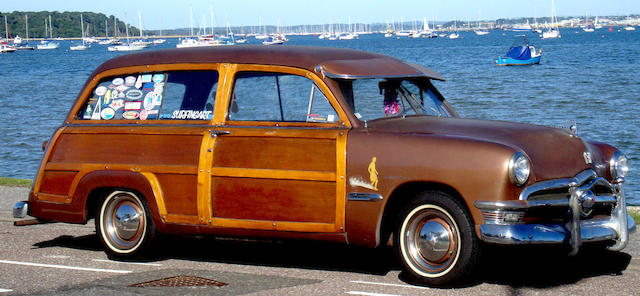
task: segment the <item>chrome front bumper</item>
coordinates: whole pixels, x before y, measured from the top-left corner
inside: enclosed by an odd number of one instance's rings
[[[621,250],[627,245],[629,232],[635,231],[635,222],[631,216],[627,214],[625,197],[622,188],[623,179],[617,180],[612,184],[600,177],[593,170],[586,170],[571,178],[540,182],[529,186],[522,191],[519,200],[505,201],[476,201],[475,206],[483,212],[484,224],[480,225],[481,239],[489,243],[513,245],[522,244],[569,244],[571,248],[571,255],[576,254],[583,242],[613,241],[609,249],[617,251]],[[550,209],[553,208],[567,208],[568,222],[532,223],[526,223],[524,218],[530,209]],[[534,200],[529,198],[537,193],[551,190],[560,191],[566,190],[570,198]],[[612,207],[609,218],[588,218],[591,209],[597,205],[608,205]],[[596,194],[596,186],[610,190],[610,194]]]
[[[528,244],[561,244],[570,243],[571,234],[570,227],[570,223],[566,224],[484,224],[480,226],[483,241],[491,243],[511,245]],[[580,225],[580,238],[581,242],[595,242],[612,240],[617,240],[621,235],[616,231],[617,225],[612,225],[609,219],[581,221]],[[627,232],[635,231],[636,226],[632,217],[627,214]]]

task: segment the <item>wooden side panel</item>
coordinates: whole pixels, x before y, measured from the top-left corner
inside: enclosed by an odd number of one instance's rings
[[[293,180],[261,179],[244,178],[212,177],[212,194],[214,207],[213,211],[215,217],[253,220],[263,220],[303,222],[335,223],[336,193],[335,182],[316,182]]]
[[[328,171],[335,172],[336,168],[336,142],[332,139],[284,138],[257,137],[236,137],[230,136],[216,143],[216,150],[221,152],[214,154],[214,163],[216,167],[226,167],[272,169],[289,170],[324,171]],[[252,151],[248,155],[247,151]]]
[[[59,195],[64,196],[68,195],[73,181],[78,171],[45,171],[42,179],[40,188],[40,192],[48,194]]]
[[[198,216],[197,205],[197,175],[160,174],[155,174],[162,190],[164,203],[168,214],[191,215]]]
[[[200,144],[203,136],[197,135],[143,135],[131,133],[132,134],[64,134],[60,136],[51,156],[50,162],[99,163],[126,163],[142,165],[170,165],[187,164],[197,166],[198,162]]]

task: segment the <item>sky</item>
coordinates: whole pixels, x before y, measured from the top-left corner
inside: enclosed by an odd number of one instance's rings
[[[309,24],[346,23],[351,19],[351,23],[381,23],[404,20],[408,22],[425,18],[431,21],[469,20],[474,21],[479,19],[492,20],[500,18],[539,17],[548,17],[551,13],[551,0],[486,0],[482,1],[444,0],[324,0],[316,1],[294,0],[191,0],[175,1],[153,0],[115,0],[103,1],[81,0],[24,0],[18,1],[0,0],[0,12],[21,11],[87,11],[113,15],[138,27],[138,9],[141,13],[143,28],[148,30],[186,28],[190,27],[190,7],[193,11],[193,23],[196,28],[202,24],[204,16],[206,25],[210,27],[210,7],[213,6],[215,26],[256,26],[261,19],[263,25],[300,25]],[[555,0],[555,7],[557,16],[592,16],[640,14],[640,0]]]

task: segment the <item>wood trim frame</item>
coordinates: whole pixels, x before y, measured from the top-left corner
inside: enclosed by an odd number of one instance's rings
[[[305,133],[292,131],[299,129],[309,128],[326,131],[320,134],[320,138],[336,140],[336,172],[305,171],[293,170],[281,170],[242,168],[212,167],[214,148],[217,137],[225,137],[225,135],[210,137],[211,141],[203,141],[198,180],[198,204],[199,214],[205,214],[200,218],[212,226],[221,227],[267,230],[305,232],[342,233],[345,227],[346,193],[346,147],[347,131],[352,125],[338,102],[324,82],[314,73],[303,69],[280,66],[270,66],[247,64],[221,64],[218,69],[220,75],[218,96],[216,98],[212,125],[224,131],[231,131],[243,129],[243,135],[251,135],[262,136],[261,127],[268,128],[284,129],[289,137],[304,137]],[[318,223],[246,220],[214,217],[211,210],[213,206],[211,196],[211,179],[215,176],[220,176],[244,178],[271,178],[275,176],[279,179],[319,181],[336,182],[336,198],[335,219],[334,223]],[[232,121],[227,120],[229,103],[235,76],[238,71],[258,71],[287,73],[305,77],[313,81],[322,92],[336,112],[339,119],[336,123],[276,122]],[[201,206],[205,206],[208,211],[200,212]],[[276,129],[271,136],[277,136],[278,132]],[[317,133],[313,138],[319,138]],[[207,178],[200,178],[203,174]]]

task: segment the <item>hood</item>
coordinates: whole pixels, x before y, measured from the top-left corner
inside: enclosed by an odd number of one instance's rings
[[[491,142],[508,146],[526,154],[531,161],[533,175],[536,181],[551,179],[571,177],[584,170],[589,169],[590,165],[586,163],[584,154],[587,150],[582,140],[568,131],[556,128],[528,124],[500,121],[479,120],[455,118],[444,118],[425,116],[410,116],[405,118],[390,118],[371,121],[366,124],[370,132],[380,131],[387,132],[417,134],[427,134],[451,136],[473,139],[479,141]]]

